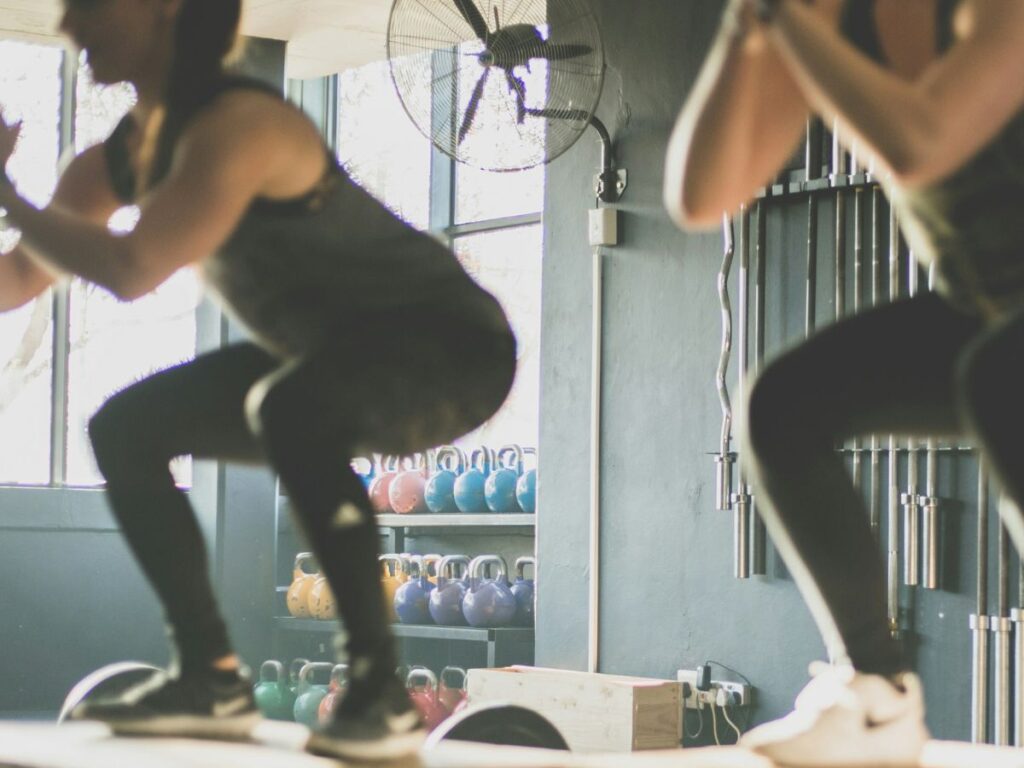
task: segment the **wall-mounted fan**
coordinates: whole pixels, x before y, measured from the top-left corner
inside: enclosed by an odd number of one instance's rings
[[[403,107],[419,130],[438,148],[460,162],[494,172],[521,170],[551,161],[571,147],[589,125],[595,125],[605,144],[606,165],[610,167],[610,143],[607,132],[594,116],[603,85],[605,65],[600,29],[584,0],[394,0],[388,25],[387,50],[391,75]]]

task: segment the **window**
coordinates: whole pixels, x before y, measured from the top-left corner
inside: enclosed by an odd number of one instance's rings
[[[109,394],[150,373],[195,355],[197,283],[190,271],[182,271],[152,294],[132,304],[122,304],[105,291],[77,280],[46,292],[25,307],[0,316],[0,454],[0,484],[95,485],[101,483],[86,432],[87,420]],[[0,75],[0,100],[7,115],[24,119],[23,136],[9,169],[21,192],[36,205],[46,205],[56,184],[61,137],[73,125],[74,150],[79,152],[103,139],[134,103],[134,94],[128,86],[100,87],[93,83],[85,64],[69,64],[61,47],[0,41],[0,56],[6,65]],[[138,211],[128,208],[116,213],[111,226],[125,230],[134,225]],[[173,468],[179,484],[190,481],[190,463],[182,462]],[[18,241],[14,232],[0,232],[0,248],[8,252]],[[66,308],[67,326],[53,328],[54,306]],[[66,373],[66,392],[53,390],[53,380],[62,381]],[[69,88],[74,88],[75,100],[61,98]]]
[[[347,71],[338,76],[338,157],[353,178],[417,228],[429,228],[449,241],[466,270],[501,302],[517,335],[519,357],[516,383],[503,408],[482,427],[457,442],[467,450],[482,444],[495,448],[511,443],[534,447],[538,437],[539,387],[540,295],[544,166],[511,173],[486,172],[455,162],[439,152],[421,135],[403,109],[391,81],[386,61]],[[495,127],[494,153],[505,151],[497,137],[499,124],[507,124],[501,107],[483,103],[475,123],[481,128]],[[423,71],[424,87],[429,87],[430,71]],[[474,83],[460,83],[459,87],[472,89]],[[454,186],[454,196],[446,193]]]

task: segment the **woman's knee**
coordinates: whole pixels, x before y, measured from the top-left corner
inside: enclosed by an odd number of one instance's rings
[[[123,392],[113,396],[106,401],[89,420],[87,429],[97,464],[104,477],[108,479],[131,472],[132,457],[140,447],[133,428],[142,422],[130,404],[130,400]]]
[[[794,442],[805,445],[815,442],[817,438],[827,439],[827,435],[820,434],[824,419],[810,411],[810,399],[801,378],[784,359],[770,365],[754,379],[744,396],[738,426],[741,448],[760,460],[767,456],[789,452]]]

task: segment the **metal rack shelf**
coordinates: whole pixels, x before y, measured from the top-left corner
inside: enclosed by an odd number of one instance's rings
[[[401,638],[433,640],[478,642],[487,644],[488,666],[499,666],[512,663],[523,663],[524,654],[533,659],[534,630],[530,628],[513,627],[491,628],[459,627],[448,626],[393,624],[391,628],[394,636]],[[291,617],[275,617],[272,622],[275,629],[290,632],[335,633],[338,629],[337,622],[312,619],[302,619]]]
[[[396,528],[425,528],[429,527],[448,528],[534,527],[536,515],[532,514],[489,514],[413,514],[409,515],[381,514],[376,516],[378,526]]]

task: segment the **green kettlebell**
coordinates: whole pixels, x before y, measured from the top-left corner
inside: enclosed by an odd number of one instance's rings
[[[318,671],[325,671],[324,678],[328,677],[335,664],[327,662],[313,662],[305,665],[300,672],[298,692],[293,711],[295,721],[313,729],[318,723],[318,712],[321,701],[328,693],[328,684],[314,684],[315,676]]]
[[[260,667],[259,679],[254,688],[254,695],[257,705],[265,717],[276,720],[290,720],[292,715],[293,699],[288,688],[283,664],[275,660],[267,660]]]

